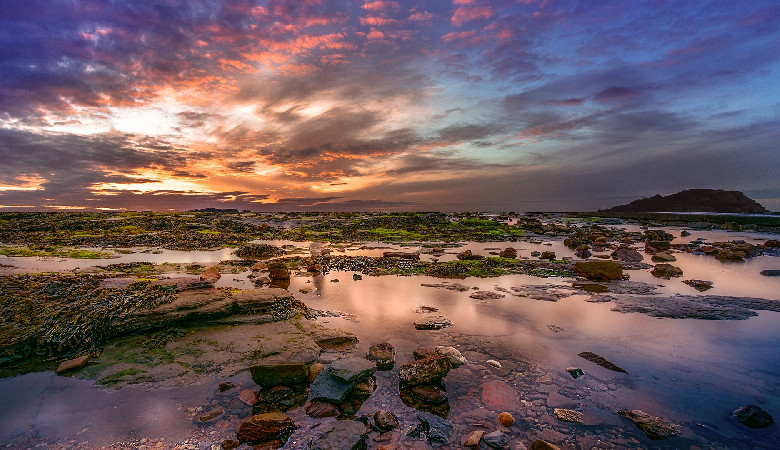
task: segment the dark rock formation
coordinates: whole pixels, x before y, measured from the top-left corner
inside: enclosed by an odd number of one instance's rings
[[[637,410],[620,410],[618,413],[634,423],[640,430],[644,431],[649,438],[655,440],[667,439],[676,436],[680,435],[680,427],[662,418],[654,416],[643,411]]]
[[[774,423],[774,419],[765,411],[757,405],[747,405],[734,411],[734,418],[744,425],[750,428],[764,428]]]
[[[622,279],[623,266],[619,263],[608,261],[588,261],[584,262],[577,262],[574,266],[573,271],[579,276],[596,281],[603,281],[618,280]]]
[[[666,196],[656,195],[652,197],[635,200],[628,204],[616,206],[605,210],[609,212],[707,212],[730,213],[769,213],[764,207],[755,201],[749,198],[739,191],[731,191],[708,189],[690,189]]]

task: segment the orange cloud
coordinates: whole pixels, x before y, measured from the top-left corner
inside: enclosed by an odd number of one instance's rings
[[[490,19],[493,15],[493,9],[489,6],[476,6],[474,7],[460,7],[456,9],[451,18],[451,23],[457,26],[459,26],[467,22],[480,19]]]
[[[385,10],[388,9],[396,9],[400,6],[398,2],[392,1],[373,1],[365,3],[362,7],[363,9],[371,11]]]

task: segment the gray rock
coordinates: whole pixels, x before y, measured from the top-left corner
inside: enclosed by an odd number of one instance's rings
[[[357,383],[371,376],[376,372],[376,364],[364,358],[354,357],[335,360],[330,367],[331,376],[345,382],[352,382]]]
[[[318,435],[314,437],[309,445],[309,449],[314,450],[360,450],[366,448],[366,438],[368,431],[362,423],[356,421],[346,420],[334,422],[325,426],[323,430]]]
[[[639,262],[643,260],[642,254],[636,250],[635,250],[628,247],[622,246],[614,251],[611,255],[613,258],[621,261],[632,262]]]
[[[332,402],[338,404],[342,403],[358,382],[346,382],[331,376],[331,368],[326,368],[315,378],[310,387],[308,399],[312,401],[319,400],[323,400]]]
[[[613,298],[615,305],[611,310],[624,313],[639,312],[655,317],[677,318],[679,319],[688,318],[712,320],[743,320],[758,314],[753,310],[766,310],[780,312],[780,301],[759,298],[703,295],[689,296],[680,294],[671,297],[651,296],[620,296]]]
[[[453,368],[456,368],[468,362],[466,358],[456,348],[447,346],[438,346],[434,348],[437,355],[442,356],[448,358]]]
[[[484,443],[493,448],[503,448],[508,442],[508,438],[504,433],[499,430],[492,432],[484,435],[482,439]]]
[[[427,412],[422,412],[417,414],[417,418],[420,423],[412,430],[407,435],[418,438],[423,432],[426,436],[428,441],[432,446],[437,447],[448,443],[451,434],[453,430],[453,425],[448,421],[440,417]]]
[[[758,406],[750,404],[752,405],[747,405],[736,410],[733,414],[735,419],[744,425],[750,428],[764,428],[769,426],[775,422],[771,415]]]

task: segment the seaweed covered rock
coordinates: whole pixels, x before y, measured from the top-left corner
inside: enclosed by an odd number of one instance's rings
[[[673,277],[680,277],[683,275],[683,271],[678,267],[674,266],[670,264],[662,263],[655,266],[651,272],[652,275],[658,278],[662,278],[669,279]]]
[[[609,281],[622,279],[623,273],[623,266],[617,262],[607,261],[586,261],[574,263],[573,271],[579,276],[596,281]]]
[[[386,342],[374,344],[368,348],[366,359],[370,361],[374,361],[378,370],[389,370],[394,366],[396,351],[392,345]]]
[[[416,385],[440,381],[446,376],[452,367],[449,357],[439,356],[422,359],[406,363],[399,368],[399,376],[401,381],[408,385]]]
[[[250,259],[261,259],[270,258],[282,255],[284,252],[280,248],[266,244],[248,244],[243,246],[236,251],[236,255],[241,258]]]

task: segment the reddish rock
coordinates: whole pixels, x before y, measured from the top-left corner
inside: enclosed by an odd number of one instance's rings
[[[215,283],[222,277],[216,267],[212,266],[206,269],[200,276],[199,279],[202,281],[207,281],[213,283]]]
[[[89,359],[89,355],[85,355],[69,360],[64,361],[60,363],[56,370],[56,374],[61,374],[84,367],[87,363]]]
[[[295,430],[296,426],[291,417],[286,414],[279,412],[271,412],[269,413],[259,414],[243,420],[240,424],[237,433],[237,437],[240,442],[253,442],[266,441],[274,439],[280,439],[285,442],[290,433]]]
[[[513,416],[509,413],[507,412],[503,412],[498,415],[498,419],[500,424],[505,427],[509,427],[514,424],[515,420]]]
[[[520,402],[520,398],[516,390],[501,380],[493,380],[482,384],[482,391],[481,398],[486,407],[490,409],[502,411],[507,410],[516,410]]]
[[[561,450],[559,447],[540,439],[536,439],[527,450]]]
[[[334,417],[339,415],[339,411],[337,407],[333,404],[329,402],[320,400],[313,400],[306,408],[306,414],[314,418]]]
[[[246,404],[251,406],[257,403],[259,400],[257,393],[255,391],[246,389],[242,391],[238,396],[239,400]]]
[[[415,385],[436,382],[444,378],[452,367],[448,358],[437,356],[410,362],[403,365],[399,368],[399,376],[402,382],[411,386]]]

